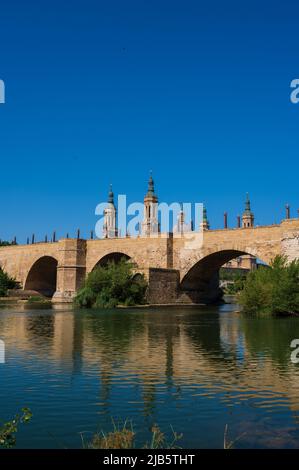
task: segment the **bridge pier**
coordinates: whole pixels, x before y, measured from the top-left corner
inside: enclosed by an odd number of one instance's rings
[[[180,274],[179,270],[158,268],[150,268],[147,276],[148,280],[148,286],[147,301],[151,304],[207,304],[215,302],[221,299],[222,295],[222,291],[219,287],[219,271],[215,272],[211,279],[207,282],[202,279],[198,281],[196,287],[190,288],[185,288],[180,285]]]
[[[149,268],[148,279],[148,284],[147,301],[151,304],[168,304],[175,303],[177,299],[179,286],[179,282],[180,274],[178,270],[171,269],[155,268]]]
[[[221,300],[223,295],[222,291],[219,286],[219,271],[217,270],[208,281],[204,279],[198,279],[195,287],[188,287],[180,286],[177,302],[181,303],[206,304],[211,304],[217,302]]]
[[[57,285],[55,293],[52,300],[55,302],[70,302],[74,297],[79,288],[81,287],[84,281],[86,272],[86,241],[81,239],[63,239],[59,241],[59,257],[60,261],[57,268]]]

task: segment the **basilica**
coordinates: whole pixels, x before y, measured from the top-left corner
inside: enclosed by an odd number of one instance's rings
[[[150,174],[147,191],[144,197],[144,213],[142,222],[139,228],[139,236],[146,237],[160,233],[160,225],[158,217],[158,198],[155,192],[154,183],[152,174]],[[117,227],[116,217],[117,211],[114,201],[114,195],[111,184],[108,196],[107,205],[104,211],[103,234],[103,238],[116,238],[122,236]],[[244,255],[230,261],[223,266],[227,270],[249,271],[255,269],[257,265],[256,258],[250,255]],[[250,228],[254,226],[254,215],[252,211],[249,197],[247,193],[245,205],[245,209],[242,215],[237,217],[237,228]],[[176,222],[172,230],[173,234],[184,234],[192,231],[194,227],[191,220],[188,224],[185,219],[185,215],[182,204],[178,213]],[[208,220],[206,207],[203,207],[200,229],[204,231],[210,230],[210,224]],[[224,213],[224,228],[228,228],[227,223],[227,213]],[[127,231],[126,236],[131,236]]]
[[[142,236],[149,236],[160,232],[160,226],[158,218],[158,198],[155,192],[152,174],[150,174],[147,191],[144,197],[144,216],[140,228],[139,234]],[[107,206],[104,212],[103,234],[103,238],[114,238],[123,235],[118,233],[116,221],[116,212],[117,212],[114,201],[114,194],[112,190],[112,186],[111,184],[108,196]],[[240,216],[237,217],[237,227],[249,228],[254,226],[254,215],[251,210],[248,193],[246,197],[245,209],[242,216],[242,221]],[[177,220],[173,227],[172,233],[185,233],[193,230],[193,226],[192,221],[186,223],[182,204],[181,208],[177,216]],[[204,206],[200,228],[205,231],[210,229],[210,226],[207,215],[207,211]],[[227,213],[224,213],[224,228],[227,228]]]

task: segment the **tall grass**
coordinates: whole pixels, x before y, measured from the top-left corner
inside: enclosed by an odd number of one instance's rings
[[[142,445],[138,445],[137,440],[138,436],[133,427],[132,422],[127,420],[122,423],[116,423],[112,419],[112,430],[107,433],[101,431],[95,434],[90,442],[86,443],[82,435],[81,435],[83,447],[91,449],[132,449],[136,448],[159,449],[173,449],[178,448],[176,445],[178,441],[182,438],[182,434],[177,434],[173,429],[171,425],[171,436],[169,437],[164,434],[156,424],[151,427],[150,432],[150,440],[146,442]]]

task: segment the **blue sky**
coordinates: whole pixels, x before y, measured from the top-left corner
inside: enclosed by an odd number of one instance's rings
[[[56,229],[58,236],[74,233],[79,226],[86,235],[96,222],[95,205],[105,199],[111,181],[115,193],[127,194],[129,201],[142,200],[151,168],[160,201],[205,202],[212,227],[222,227],[224,210],[229,212],[229,225],[234,226],[237,214],[242,211],[246,190],[250,193],[257,224],[268,224],[283,219],[285,203],[290,203],[294,217],[298,206],[298,138],[299,106],[290,102],[290,81],[299,77],[298,3],[291,1],[173,1],[59,1],[43,2],[1,1],[0,22],[0,77],[6,84],[6,103],[0,106],[0,197],[0,239],[11,239],[15,234],[21,242],[34,231],[38,239]]]

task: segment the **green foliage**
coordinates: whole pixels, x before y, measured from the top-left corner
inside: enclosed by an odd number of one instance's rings
[[[270,265],[270,269],[266,267],[262,267],[248,274],[243,290],[239,294],[239,301],[242,306],[244,311],[249,313],[267,315],[287,314],[287,315],[299,313],[299,260],[295,260],[288,264],[287,258],[283,256],[276,256]]]
[[[10,277],[7,273],[3,271],[1,267],[0,268],[0,297],[8,296],[7,295],[8,288],[9,289],[14,289],[19,287],[19,283],[13,278]]]
[[[48,299],[45,299],[44,297],[36,295],[35,295],[28,297],[27,303],[50,303],[52,302]]]
[[[112,308],[118,305],[122,305],[129,306],[144,303],[145,292],[147,287],[147,284],[143,276],[134,277],[134,265],[123,257],[118,263],[110,262],[104,266],[100,266],[93,270],[88,276],[83,287],[78,292],[75,299],[75,305],[87,308],[93,307],[100,308]]]
[[[223,281],[234,281],[240,278],[246,277],[247,272],[245,273],[242,272],[245,271],[239,268],[225,268],[221,267],[219,271],[219,279]]]
[[[225,294],[234,295],[243,290],[246,280],[246,275],[242,274],[235,274],[233,280],[233,282],[229,284],[227,284],[224,290]]]
[[[19,424],[27,423],[31,420],[32,416],[32,411],[28,408],[22,408],[22,415],[17,414],[12,420],[3,424],[0,428],[0,447],[5,448],[11,448],[15,446],[16,442],[16,438],[15,434],[17,433]]]

